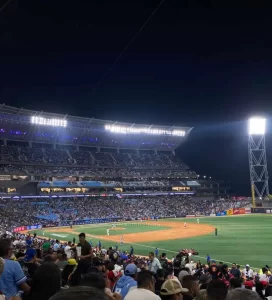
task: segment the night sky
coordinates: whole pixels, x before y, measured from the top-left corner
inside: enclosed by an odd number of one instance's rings
[[[230,181],[237,196],[250,194],[248,168],[246,119],[253,114],[263,114],[269,118],[272,112],[272,28],[271,9],[263,7],[246,7],[245,2],[239,1],[237,6],[230,1],[210,1],[209,5],[202,1],[165,0],[141,32],[131,41],[162,0],[117,1],[113,0],[82,1],[42,0],[12,0],[1,12],[1,7],[6,1],[0,0],[0,102],[17,107],[90,117],[139,123],[195,126],[194,130],[186,143],[177,152],[184,161],[200,174]],[[271,130],[268,129],[267,141],[269,169],[272,173],[272,145]],[[114,63],[128,44],[129,46],[114,65]]]

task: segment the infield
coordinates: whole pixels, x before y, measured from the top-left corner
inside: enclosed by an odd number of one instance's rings
[[[187,227],[183,227],[185,219],[173,219],[148,222],[148,226],[141,226],[134,223],[116,223],[117,227],[125,228],[119,231],[110,231],[110,236],[106,236],[106,230],[109,225],[101,224],[75,226],[71,231],[69,227],[55,228],[51,228],[35,231],[38,235],[58,239],[68,241],[78,237],[78,232],[85,232],[88,239],[95,245],[100,239],[104,247],[114,246],[116,242],[120,245],[118,249],[129,250],[130,245],[134,245],[135,253],[143,255],[147,255],[149,251],[153,251],[157,247],[162,252],[166,252],[169,258],[176,254],[179,249],[184,248],[195,248],[200,254],[200,258],[205,258],[209,252],[211,258],[229,263],[235,262],[242,265],[248,263],[253,267],[260,268],[267,264],[271,264],[271,249],[272,245],[271,234],[272,217],[269,215],[245,215],[240,216],[201,218],[199,226],[195,219],[186,219]],[[218,236],[214,237],[214,228],[218,227]],[[124,245],[119,244],[121,234],[123,235]]]

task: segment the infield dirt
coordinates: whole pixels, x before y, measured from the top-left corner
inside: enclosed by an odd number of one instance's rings
[[[214,227],[210,225],[203,224],[199,224],[187,223],[187,227],[184,227],[184,223],[180,222],[159,222],[159,225],[169,228],[165,229],[156,231],[150,231],[134,233],[122,234],[122,228],[118,228],[118,230],[110,230],[110,232],[115,231],[113,235],[98,235],[86,234],[86,236],[94,238],[98,238],[102,240],[116,241],[120,242],[120,235],[123,234],[123,242],[127,243],[131,242],[132,243],[147,242],[173,240],[182,238],[186,238],[204,235],[208,234],[214,231]],[[67,227],[62,227],[60,228],[48,229],[47,232],[55,232],[53,233],[62,232],[66,232],[72,234],[78,235],[78,233]],[[116,235],[116,231],[120,231],[120,234]],[[154,225],[154,221],[149,223]]]

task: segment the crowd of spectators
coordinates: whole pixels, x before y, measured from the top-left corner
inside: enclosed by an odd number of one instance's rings
[[[247,264],[244,269],[235,263],[228,265],[222,262],[210,261],[209,255],[205,261],[196,261],[189,255],[182,256],[178,253],[171,260],[167,258],[167,253],[147,252],[146,258],[135,255],[133,246],[120,245],[123,249],[116,244],[106,249],[100,241],[96,246],[86,240],[86,233],[80,233],[78,242],[75,240],[63,243],[57,240],[45,239],[32,235],[21,233],[7,233],[0,237],[0,286],[1,294],[8,300],[37,300],[74,300],[78,299],[83,300],[167,300],[250,300],[271,299],[272,293],[272,278],[270,269],[268,265],[264,266],[258,271],[254,270]]]
[[[0,160],[1,164],[0,171],[12,174],[17,173],[31,175],[43,174],[50,175],[78,175],[118,177],[136,177],[140,176],[145,177],[180,177],[197,178],[196,173],[192,171],[179,159],[171,153],[149,153],[139,152],[129,153],[101,152],[89,151],[85,148],[79,151],[64,149],[40,148],[32,148],[13,145],[14,146],[0,146]]]
[[[100,178],[104,177],[111,178],[135,178],[139,177],[146,178],[157,178],[159,177],[196,179],[198,177],[194,171],[186,170],[173,170],[169,169],[151,170],[127,169],[115,168],[99,168],[77,167],[76,168],[74,164],[70,167],[58,166],[45,166],[23,165],[19,165],[5,164],[0,166],[0,171],[7,174],[26,175],[54,176],[84,176],[92,178]]]
[[[173,216],[194,215],[207,215],[223,211],[230,208],[243,207],[250,203],[246,201],[241,202],[229,199],[222,201],[195,199],[189,197],[178,195],[167,196],[145,196],[107,197],[71,197],[47,199],[36,199],[34,198],[15,201],[14,199],[2,199],[0,203],[1,207],[0,212],[0,227],[4,229],[10,230],[14,227],[26,225],[40,224],[45,225],[49,223],[61,224],[65,221],[71,221],[102,218],[119,218],[123,220],[130,219],[132,220],[146,218],[161,218]]]

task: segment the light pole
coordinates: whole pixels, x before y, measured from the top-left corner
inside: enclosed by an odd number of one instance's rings
[[[265,141],[266,123],[266,119],[261,117],[255,117],[249,119],[248,126],[248,132],[249,136],[248,141],[249,168],[250,172],[250,179],[252,194],[252,204],[255,208],[255,194],[262,200],[264,196],[269,196],[268,175],[266,155]]]

